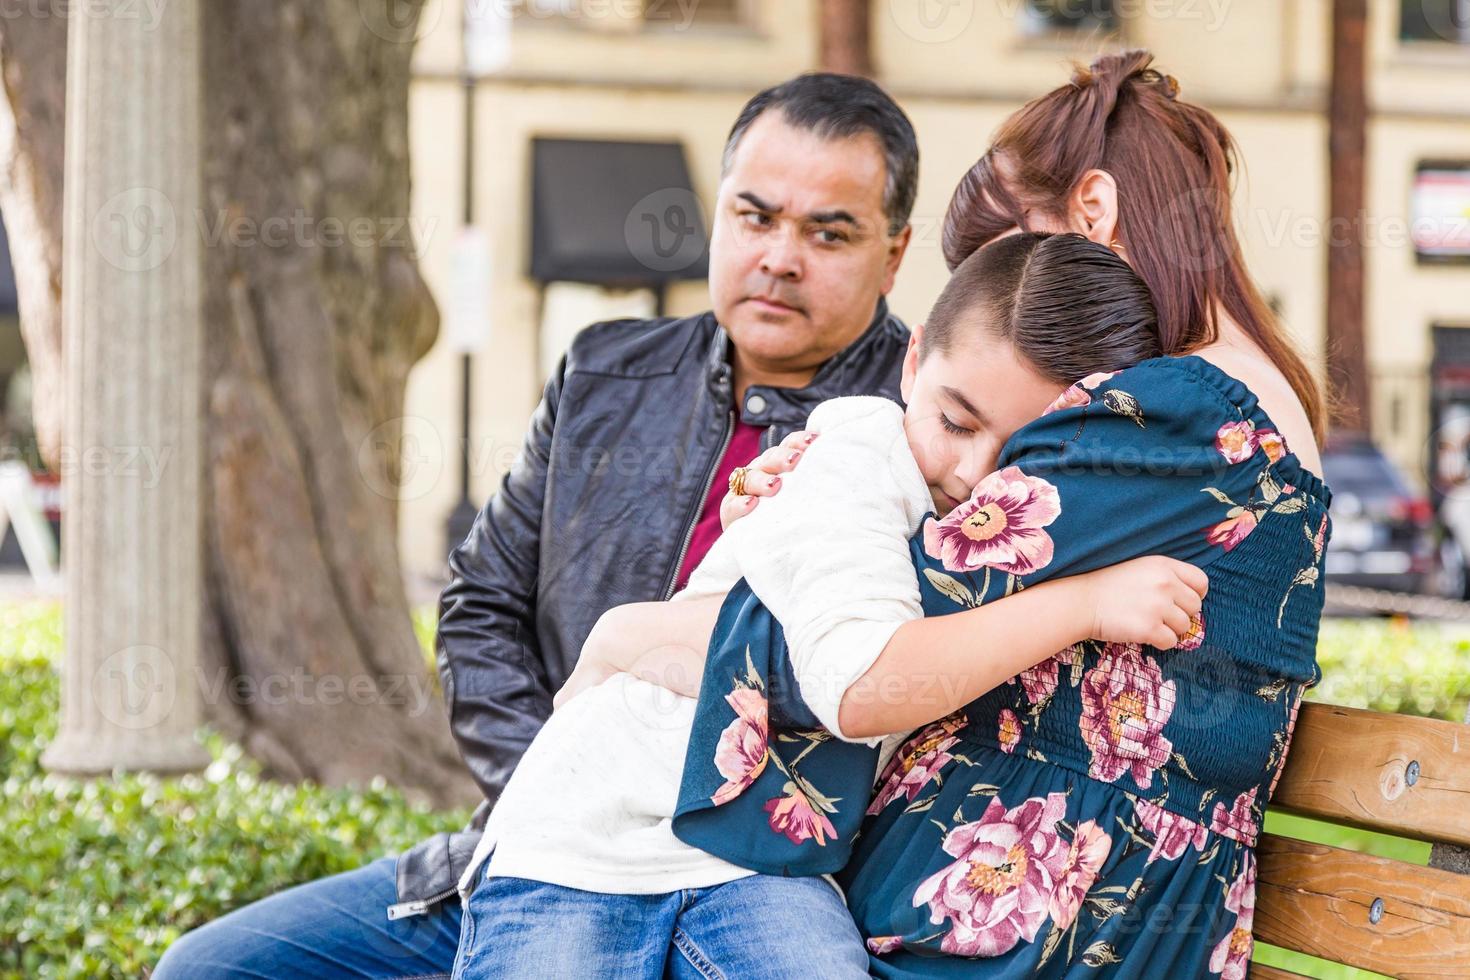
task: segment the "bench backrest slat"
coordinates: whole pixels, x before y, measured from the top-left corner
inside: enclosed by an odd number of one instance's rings
[[[1258,872],[1254,935],[1260,941],[1397,977],[1445,977],[1447,964],[1470,964],[1470,890],[1464,877],[1445,871],[1267,834],[1258,843]]]
[[[1272,798],[1272,807],[1331,821],[1422,840],[1470,845],[1470,824],[1465,807],[1470,795],[1470,727],[1438,720],[1395,715],[1314,703],[1304,703],[1297,719],[1286,768]]]

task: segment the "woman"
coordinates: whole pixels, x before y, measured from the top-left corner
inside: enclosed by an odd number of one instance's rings
[[[1253,849],[1266,802],[1282,768],[1301,693],[1319,679],[1315,653],[1329,492],[1319,477],[1324,401],[1307,366],[1287,342],[1246,273],[1229,213],[1232,139],[1210,113],[1177,100],[1178,85],[1137,51],[1105,57],[1014,115],[957,189],[947,217],[943,244],[951,268],[980,246],[1017,230],[1078,232],[1123,254],[1151,287],[1166,356],[1109,377],[1087,378],[1052,412],[1016,433],[1001,452],[1001,470],[944,520],[930,523],[912,544],[927,618],[903,626],[870,669],[842,698],[840,740],[919,729],[882,772],[850,861],[838,875],[878,976],[1246,976],[1256,887]],[[1194,636],[1173,650],[1081,644],[985,693],[923,685],[926,664],[962,635],[973,607],[1045,580],[1152,552],[1203,566],[1211,583]],[[699,735],[736,728],[720,685],[742,664],[712,650],[680,808],[702,821],[689,835],[738,856],[749,826],[719,826],[718,813],[691,788],[708,785],[717,747]],[[768,752],[797,737],[782,728],[802,704],[783,655],[755,665],[767,691],[784,691],[796,708],[771,706]],[[863,794],[820,761],[820,744],[809,747],[796,783],[827,802]],[[744,480],[748,497],[725,502],[728,519],[747,514],[785,464],[769,453]],[[1058,512],[1045,526],[1028,515]]]

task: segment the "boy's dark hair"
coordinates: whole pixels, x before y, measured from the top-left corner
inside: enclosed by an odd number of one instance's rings
[[[780,109],[787,124],[826,139],[843,139],[870,132],[880,141],[885,161],[886,179],[883,197],[884,214],[889,218],[890,234],[897,234],[907,225],[916,198],[918,174],[918,146],[912,124],[901,108],[882,88],[868,78],[834,73],[808,72],[757,94],[743,108],[728,136],[722,162],[722,173],[728,172],[743,136],[756,119],[771,109]]]
[[[964,331],[981,323],[1015,346],[1017,352],[1047,378],[1068,385],[1094,373],[1123,369],[1161,354],[1157,316],[1151,293],[1139,275],[1112,250],[1075,233],[1049,234],[1023,232],[999,238],[977,250],[957,267],[925,322],[920,358],[934,350],[949,353]]]

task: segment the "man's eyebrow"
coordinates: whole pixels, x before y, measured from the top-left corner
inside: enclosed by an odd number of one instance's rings
[[[987,416],[967,399],[959,390],[943,384],[941,391],[953,399],[963,409],[979,421],[983,422],[987,421]]]
[[[807,221],[817,224],[847,223],[854,226],[858,224],[856,217],[850,212],[844,209],[838,208],[813,212],[806,216]],[[737,197],[746,201],[759,210],[771,214],[777,214],[782,213],[783,207],[771,204],[763,200],[753,192],[743,191],[738,193]]]
[[[856,218],[848,211],[841,209],[812,212],[807,218],[812,222],[818,224],[846,223],[856,226],[858,223]]]
[[[746,191],[737,193],[737,197],[745,200],[758,209],[758,210],[774,214],[779,213],[783,210],[780,206],[772,205],[764,201],[752,192]]]

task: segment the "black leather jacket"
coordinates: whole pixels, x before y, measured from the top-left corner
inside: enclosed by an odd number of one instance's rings
[[[479,830],[526,748],[552,712],[552,694],[564,684],[592,627],[605,609],[625,603],[669,597],[713,476],[733,432],[734,410],[729,336],[710,312],[682,319],[624,320],[594,324],[578,334],[547,384],[519,457],[463,542],[449,557],[452,580],[440,597],[437,657],[453,732],[463,757],[486,797],[467,832],[438,835],[401,855],[398,864],[398,899],[389,917],[419,913],[455,894],[455,883],[473,851]],[[841,395],[878,394],[899,401],[900,367],[910,332],[880,298],[873,322],[859,338],[824,364],[804,389],[750,386],[740,410],[743,422],[768,426],[761,445],[766,449],[801,427],[818,402]]]

